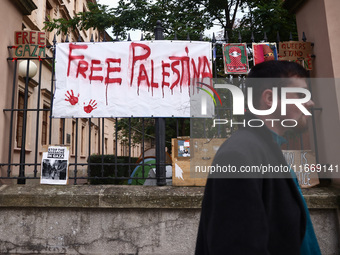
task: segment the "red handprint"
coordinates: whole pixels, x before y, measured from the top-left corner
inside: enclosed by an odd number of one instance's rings
[[[67,90],[67,94],[65,94],[66,98],[65,101],[69,101],[71,105],[74,105],[78,103],[79,92],[77,97],[73,95],[75,94],[74,93],[72,89],[70,94],[69,90],[68,92]]]
[[[89,102],[90,103],[86,106],[84,106],[84,111],[87,113],[91,113],[94,109],[98,108],[96,107],[97,105],[96,101],[91,99]]]

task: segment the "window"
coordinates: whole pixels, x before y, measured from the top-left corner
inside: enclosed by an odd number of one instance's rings
[[[76,136],[75,138],[76,134],[76,123],[73,119],[72,124],[72,131],[71,150],[72,155],[76,155],[75,154],[76,150],[75,152]]]
[[[85,149],[85,124],[83,124],[81,130],[81,155],[84,155]]]
[[[53,9],[51,5],[48,0],[46,0],[45,18],[46,23],[47,22],[52,20],[53,12],[52,14],[52,9]],[[46,29],[46,39],[49,40],[49,36],[50,34]]]
[[[120,152],[120,156],[124,156],[124,143],[126,142],[122,141],[121,141],[120,145],[121,151]]]
[[[135,157],[135,147],[136,149],[135,145],[132,145],[131,151],[132,155],[130,156]]]
[[[105,154],[108,154],[108,138],[105,138],[104,142],[105,150]]]
[[[76,14],[77,10],[77,0],[74,0],[74,11]]]
[[[94,153],[97,153],[98,152],[97,148],[98,150],[97,145],[97,131],[95,131],[94,142]]]
[[[124,139],[121,143],[121,156],[129,156],[129,142],[125,140]]]
[[[45,105],[44,105],[43,109],[44,109],[43,113],[42,122],[42,130],[41,143],[42,145],[46,145],[47,144],[48,130],[48,123],[49,111],[49,107]]]
[[[60,38],[61,42],[65,42],[67,37],[67,32],[65,35],[64,32],[61,32],[60,36],[61,36]],[[64,10],[60,12],[61,18],[65,20],[69,20],[67,18],[67,16],[64,11]],[[71,38],[69,38],[67,39],[70,41],[73,41],[69,39]]]
[[[48,139],[49,135],[49,131],[50,117],[49,119],[50,113],[50,101],[51,93],[46,89],[41,89],[42,98],[43,104],[42,102],[43,107],[41,113],[41,122],[42,120],[41,127],[41,145],[46,145],[49,143]]]
[[[24,112],[22,111],[18,111],[17,116],[17,124],[16,135],[17,147],[20,148],[21,148],[22,144],[22,136],[23,124],[23,120]],[[20,92],[19,91],[18,104],[18,109],[24,109],[24,93]]]
[[[45,21],[49,21],[52,20],[52,16],[51,18],[52,12],[51,13],[52,7],[48,0],[46,0],[46,4],[45,15]]]
[[[65,119],[60,119],[59,124],[59,144],[63,144],[64,142],[63,143],[64,133],[64,123]]]

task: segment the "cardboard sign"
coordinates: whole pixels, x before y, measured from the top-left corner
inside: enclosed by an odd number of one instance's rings
[[[78,117],[87,118],[96,117],[190,117],[190,96],[199,93],[197,82],[204,82],[207,78],[209,83],[212,76],[211,51],[211,43],[207,42],[171,41],[145,41],[141,42],[115,42],[87,43],[67,43],[57,44],[56,55],[56,88],[52,115],[59,118]]]
[[[177,141],[183,141],[183,139],[180,138],[176,139],[172,139],[172,181],[173,186],[205,186],[207,177],[210,171],[202,172],[196,172],[196,167],[199,166],[208,169],[211,165],[215,155],[217,151],[226,139],[227,138],[216,138],[212,139],[204,138],[190,138],[190,157],[181,157],[177,152],[179,148],[178,147],[180,143]]]
[[[256,65],[263,62],[273,60],[278,60],[278,56],[276,43],[272,43],[266,42],[264,43],[254,43],[252,44],[253,52],[253,59],[254,65]]]
[[[313,152],[309,151],[299,150],[283,150],[283,153],[285,157],[287,163],[295,173],[299,182],[301,188],[309,188],[319,184],[319,180],[317,172],[313,170],[313,166],[315,166],[316,162],[315,156]]]
[[[312,70],[312,49],[311,42],[291,41],[287,41],[289,42],[280,42],[279,45],[279,60],[284,60],[297,62],[298,63],[308,70]]]
[[[42,57],[40,58],[46,57],[46,34],[45,32],[37,31],[15,31],[14,35],[14,39],[15,45],[13,48],[15,49],[14,53],[14,57],[17,58],[37,58]]]
[[[247,47],[246,43],[242,43],[238,44],[234,43],[227,43],[222,45],[223,58],[224,62],[224,66],[225,74],[247,74],[249,70],[249,67],[247,53]]]

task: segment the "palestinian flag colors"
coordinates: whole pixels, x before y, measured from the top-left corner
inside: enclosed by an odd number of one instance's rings
[[[290,41],[288,42],[280,42],[280,47],[278,52],[277,44],[268,42],[258,43],[252,43],[252,48],[247,48],[247,43],[228,43],[222,44],[222,48],[224,64],[224,68],[225,74],[246,74],[249,72],[248,51],[252,56],[253,64],[254,66],[258,64],[266,61],[275,60],[284,60],[293,61],[299,63],[308,70],[312,70],[312,47],[310,42]]]
[[[249,66],[248,62],[247,51],[246,43],[241,43],[237,44],[233,43],[227,43],[222,45],[224,64],[225,73],[228,74],[247,74],[249,70]]]

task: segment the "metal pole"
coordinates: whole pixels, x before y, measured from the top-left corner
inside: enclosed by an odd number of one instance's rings
[[[78,184],[77,183],[77,174],[78,168],[77,170],[78,164],[77,165],[78,157],[78,122],[79,118],[76,118],[76,129],[75,146],[75,152],[74,169],[74,185]]]
[[[36,126],[36,135],[35,148],[35,152],[34,171],[34,177],[37,177],[37,174],[38,170],[37,168],[38,164],[38,152],[39,134],[39,130],[40,112],[40,97],[41,85],[42,67],[42,61],[39,61],[39,75],[38,90],[37,107]]]
[[[156,118],[156,167],[156,171],[157,185],[162,186],[166,185],[166,177],[165,156],[165,118]]]
[[[91,122],[92,122],[91,118],[88,119],[89,127],[88,125],[89,129],[88,135],[89,133],[88,140],[88,177],[92,177],[91,172]],[[91,183],[91,180],[88,181]]]
[[[165,151],[165,118],[157,118],[155,119],[156,133],[156,172],[157,184],[158,186],[162,186],[166,185],[166,177],[165,156],[166,158]],[[163,29],[161,23],[162,22],[158,20],[156,24],[155,33],[155,40],[163,40],[164,38],[163,33]]]
[[[52,111],[53,107],[54,89],[55,70],[55,66],[56,50],[56,45],[57,41],[56,39],[56,35],[54,35],[53,44],[53,51],[52,68],[51,86],[50,90],[51,94],[51,96],[50,103],[51,101],[50,109],[50,113],[49,120],[50,118],[49,127],[49,145],[51,145],[52,135],[52,123],[53,125],[52,118],[53,114]]]
[[[11,169],[12,153],[12,142],[13,128],[14,110],[15,93],[16,85],[17,66],[17,61],[15,58],[14,63],[14,72],[13,81],[12,94],[11,111],[10,124],[10,128],[9,147],[8,162],[7,177],[10,177],[11,173]]]
[[[28,58],[27,63],[26,71],[25,84],[24,101],[23,118],[22,137],[21,147],[20,156],[19,178],[17,181],[17,184],[25,184],[26,180],[25,179],[25,149],[26,137],[27,117],[27,111],[28,97],[28,93],[29,75],[29,67],[30,61]]]

